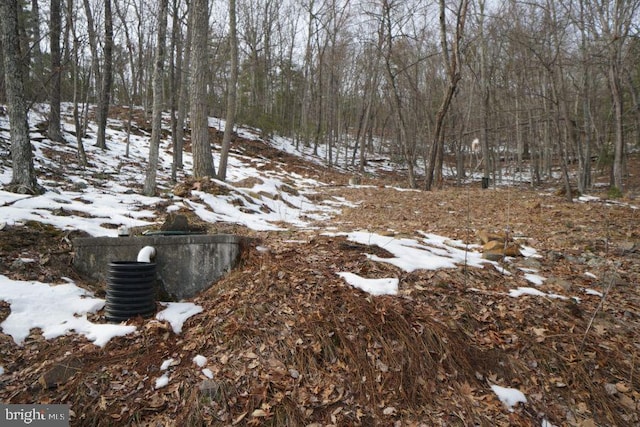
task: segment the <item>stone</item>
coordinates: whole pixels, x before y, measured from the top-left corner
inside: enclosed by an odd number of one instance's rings
[[[161,227],[161,231],[177,231],[186,232],[190,231],[190,229],[187,217],[181,214],[169,213],[164,223]]]
[[[524,258],[518,263],[518,267],[530,269],[539,270],[542,268],[542,263],[538,260],[534,258]]]
[[[69,359],[56,363],[46,372],[40,376],[38,383],[45,389],[55,388],[68,382],[82,367],[82,363],[80,359],[76,357],[70,357]]]
[[[522,256],[518,245],[512,242],[507,243],[493,240],[483,245],[483,252],[498,252],[505,256],[515,257]]]
[[[561,288],[566,291],[570,291],[573,287],[572,283],[566,280],[556,277],[549,277],[547,280],[547,285],[549,286],[553,286]]]
[[[490,232],[484,229],[478,232],[478,237],[480,240],[482,244],[486,244],[492,241],[504,242],[506,238],[505,234],[503,233],[496,233]]]
[[[498,251],[496,252],[483,252],[482,257],[482,258],[486,259],[490,261],[499,261],[503,259],[504,258],[504,254],[502,252]]]
[[[522,256],[522,253],[520,251],[519,245],[513,242],[508,242],[493,240],[483,245],[483,258],[490,260],[495,261],[499,260],[506,256],[511,257],[515,257]]]
[[[625,253],[628,253],[633,252],[638,249],[638,248],[635,242],[631,241],[624,241],[626,242],[621,242],[618,246],[621,251]]]

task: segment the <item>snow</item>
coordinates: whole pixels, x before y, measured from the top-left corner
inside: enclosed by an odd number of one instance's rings
[[[206,357],[201,355],[196,355],[193,359],[193,361],[197,366],[202,368],[203,367],[207,364],[207,360],[208,361]]]
[[[535,285],[540,286],[544,283],[545,278],[539,275],[532,273],[525,273],[525,279]]]
[[[155,382],[155,389],[159,389],[164,387],[168,385],[170,380],[168,374],[163,374],[163,375],[157,378]]]
[[[163,371],[167,370],[170,366],[171,367],[174,362],[174,360],[175,359],[171,358],[164,361],[163,362],[160,367],[160,370]]]
[[[10,304],[11,311],[9,315],[0,325],[3,333],[11,336],[17,345],[22,345],[32,329],[41,328],[44,339],[53,339],[72,332],[83,335],[97,346],[104,347],[113,337],[124,336],[135,332],[136,326],[94,323],[88,320],[86,315],[100,311],[105,305],[105,299],[95,298],[91,292],[78,287],[70,280],[61,284],[49,284],[36,281],[15,281],[0,274],[0,299]],[[180,333],[184,323],[189,317],[201,312],[202,308],[191,303],[167,303],[167,309],[156,314],[157,319],[169,321],[175,333]]]
[[[364,278],[353,273],[347,272],[336,273],[343,278],[350,285],[373,295],[396,295],[398,292],[399,279],[395,278],[371,279]]]
[[[513,407],[519,403],[527,403],[527,400],[524,394],[520,391],[516,389],[503,387],[496,385],[491,385],[491,388],[498,397],[503,404],[507,407],[510,412],[513,412]]]
[[[376,245],[395,256],[391,258],[385,258],[374,255],[367,254],[367,257],[373,261],[384,262],[392,264],[407,272],[411,272],[420,269],[434,270],[444,268],[453,268],[465,264],[475,267],[482,267],[483,264],[493,262],[483,259],[479,252],[465,251],[463,243],[433,234],[422,233],[425,237],[422,242],[412,239],[390,237],[364,231],[346,233],[326,234],[336,236],[345,235],[348,240],[365,245]]]
[[[603,296],[603,293],[599,291],[592,289],[584,289],[584,291],[587,295],[591,295],[601,297]]]
[[[168,308],[161,311],[156,314],[156,319],[161,321],[165,320],[169,322],[174,332],[178,334],[182,332],[182,328],[185,321],[192,316],[200,313],[203,311],[202,307],[190,302],[171,302],[167,303],[160,303]]]
[[[525,295],[546,297],[556,299],[563,299],[565,300],[569,298],[564,296],[556,294],[548,294],[537,289],[528,287],[518,287],[518,288],[510,291],[509,296],[516,298]]]
[[[87,319],[87,314],[94,313],[103,308],[106,301],[93,297],[92,293],[76,286],[71,281],[60,284],[50,284],[34,281],[14,281],[0,274],[0,299],[10,304],[11,310],[10,314],[0,325],[4,333],[11,336],[17,345],[22,345],[32,328],[40,328],[44,337],[50,339],[64,335],[72,331],[85,336],[95,344],[102,347],[113,337],[126,335],[134,331],[136,327],[105,324],[98,324],[91,322]],[[56,304],[51,303],[56,300]]]
[[[0,218],[7,218],[7,226],[31,220],[50,224],[64,230],[82,230],[94,236],[117,236],[119,226],[129,228],[151,225],[158,221],[152,208],[164,199],[157,197],[146,197],[131,190],[131,185],[144,182],[146,169],[142,167],[148,158],[149,137],[131,135],[130,156],[125,156],[126,132],[108,128],[108,156],[93,144],[95,128],[91,123],[89,137],[84,139],[85,150],[92,166],[87,169],[65,159],[64,176],[57,176],[57,181],[51,180],[45,172],[39,181],[48,191],[38,196],[18,195],[0,190]],[[204,221],[215,222],[221,221],[241,224],[255,230],[282,230],[288,226],[308,227],[311,220],[327,220],[338,213],[343,203],[336,199],[325,202],[313,202],[306,196],[313,195],[318,187],[326,185],[314,179],[276,169],[271,171],[259,169],[266,161],[247,158],[240,155],[230,155],[227,182],[215,181],[218,186],[230,189],[230,194],[216,196],[199,191],[191,193],[198,198],[186,200],[175,196],[166,211],[174,211],[182,206],[194,210]],[[32,142],[35,148],[36,169],[58,170],[60,165],[44,156],[43,149],[52,148],[75,160],[76,143],[60,144],[44,139]],[[172,157],[168,150],[160,149],[158,175],[158,190],[168,192],[169,188],[164,187],[169,181]],[[0,164],[0,188],[11,181],[11,169],[3,169]],[[32,124],[45,120],[44,116],[32,110],[30,117]],[[185,172],[193,163],[191,153],[184,153]],[[236,184],[249,178],[256,183],[248,189]],[[250,130],[239,130],[240,134],[256,139],[255,132]],[[294,195],[288,191],[290,181],[295,181],[297,190]],[[8,128],[7,117],[0,117],[0,128]],[[63,117],[70,114],[71,105],[63,104]],[[125,128],[118,120],[109,120],[114,127]],[[171,140],[162,141],[163,148],[170,148]],[[221,125],[225,121],[210,119],[211,124]],[[77,213],[72,215],[58,215],[63,211]]]

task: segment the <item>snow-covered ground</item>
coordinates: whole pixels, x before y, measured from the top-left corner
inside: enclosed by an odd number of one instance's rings
[[[67,132],[67,144],[51,143],[34,126],[45,119],[42,113],[32,112],[30,116],[39,182],[48,190],[41,196],[19,195],[0,190],[0,239],[5,226],[18,226],[27,221],[39,221],[66,230],[82,230],[94,236],[116,236],[118,226],[133,227],[158,223],[161,219],[156,216],[156,206],[161,200],[169,202],[166,213],[185,207],[193,211],[204,221],[238,223],[255,230],[303,229],[317,226],[318,221],[328,221],[350,203],[344,199],[334,198],[319,201],[310,196],[325,183],[278,168],[260,168],[269,160],[232,154],[229,160],[228,181],[216,183],[231,190],[228,195],[214,195],[200,191],[191,192],[198,198],[186,200],[173,194],[169,181],[172,158],[168,139],[161,142],[158,178],[160,197],[145,197],[132,190],[132,185],[144,182],[150,135],[131,135],[129,157],[125,156],[126,134],[122,123],[111,119],[107,138],[108,152],[95,147],[94,128],[83,142],[91,165],[84,169],[76,162],[76,138]],[[105,301],[78,287],[69,278],[63,283],[18,282],[0,275],[0,299],[10,304],[11,313],[0,325],[2,332],[12,336],[18,346],[22,343],[32,328],[41,328],[44,337],[48,339],[71,333],[81,334],[98,346],[104,346],[112,337],[137,333],[135,326],[92,323],[86,316],[103,308]],[[382,236],[362,229],[343,234],[349,240],[363,244],[380,246],[393,254],[393,258],[370,257],[372,261],[390,263],[404,270],[451,268],[462,265],[479,267],[491,261],[482,259],[477,247],[434,234],[422,233],[420,239],[397,238]],[[394,277],[379,279],[364,278],[348,272],[335,271],[349,284],[373,295],[398,294],[399,279]],[[190,302],[162,303],[167,307],[156,315],[156,321],[168,321],[176,333],[180,333],[185,320],[203,310]],[[284,138],[276,138],[271,142],[279,149],[318,160],[324,155],[297,151],[291,141]],[[494,390],[508,407],[527,399],[517,391],[503,389],[496,386]],[[560,295],[548,295],[534,288],[520,288],[509,292],[510,296],[533,295],[568,298]],[[11,182],[11,169],[0,161],[0,187]],[[545,281],[535,270],[528,270],[525,277],[536,287]],[[8,118],[0,116],[0,138],[8,139]],[[193,162],[190,153],[184,153],[185,174],[190,174]],[[250,129],[238,129],[239,134],[247,138],[256,138],[258,133]],[[163,387],[170,382],[169,372],[157,379],[156,387]],[[210,125],[220,127],[223,121],[210,118]],[[533,248],[525,248],[525,256],[536,256]],[[198,359],[193,361],[200,369],[207,362]],[[288,191],[291,182],[296,182],[296,192]],[[243,187],[241,182],[250,182],[251,186]],[[58,303],[54,307],[49,301],[54,300]],[[169,370],[170,361],[163,370]]]

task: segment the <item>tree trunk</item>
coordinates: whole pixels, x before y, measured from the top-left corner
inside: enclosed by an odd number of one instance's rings
[[[67,23],[69,30],[73,35],[72,53],[73,57],[69,56],[72,67],[73,91],[73,115],[76,135],[77,149],[77,155],[79,160],[79,164],[84,167],[88,165],[86,154],[83,143],[84,131],[83,124],[80,115],[78,100],[81,94],[80,85],[80,75],[79,56],[78,52],[79,48],[79,44],[78,39],[71,15],[73,8],[67,7]],[[88,92],[91,71],[87,72],[85,92]],[[86,101],[83,104],[83,110],[87,108]]]
[[[625,144],[623,123],[624,125],[623,108],[623,98],[618,69],[617,65],[612,59],[609,68],[609,79],[610,87],[614,109],[614,116],[615,138],[614,148],[613,171],[613,186],[624,192],[624,182],[623,178],[624,164],[624,152]]]
[[[229,16],[231,64],[230,77],[228,84],[227,107],[225,127],[222,144],[220,160],[218,172],[220,180],[226,180],[226,175],[231,138],[234,126],[237,95],[238,65],[238,46],[236,26],[236,0],[229,0]]]
[[[24,83],[22,79],[21,60],[18,31],[18,0],[2,0],[0,4],[0,23],[2,35],[2,44],[4,60],[5,85],[9,114],[12,163],[12,179],[6,190],[13,192],[25,194],[39,194],[44,190],[38,185],[34,168],[32,149],[28,131],[27,112],[24,96]]]
[[[182,67],[180,87],[176,125],[176,135],[172,171],[172,175],[176,174],[178,170],[183,169],[183,158],[184,134],[185,124],[189,101],[190,73],[186,70],[189,70],[191,62],[192,27],[188,24],[183,57],[184,63]],[[189,8],[193,7],[191,4]]]
[[[148,168],[144,188],[144,193],[147,197],[155,195],[160,141],[162,132],[163,83],[164,73],[165,46],[166,38],[168,6],[168,0],[160,0],[159,18],[157,40],[153,78],[153,98],[152,131],[150,144]]]
[[[106,127],[108,114],[110,103],[110,99],[112,80],[113,54],[113,28],[111,6],[111,0],[105,0],[104,6],[105,12],[105,29],[104,56],[101,86],[97,108],[96,117],[98,128],[96,146],[103,149],[107,149],[106,142]]]
[[[30,28],[26,31],[30,31],[32,37],[27,41],[29,44],[29,51],[25,52],[31,58],[25,58],[24,64],[27,64],[28,78],[23,80],[27,94],[27,98],[33,102],[43,100],[47,88],[45,82],[47,78],[45,74],[44,57],[40,47],[42,37],[40,29],[40,9],[38,0],[31,0],[31,8],[29,24]]]
[[[453,45],[450,54],[448,45],[445,10],[445,0],[439,0],[440,10],[440,36],[441,46],[444,63],[447,69],[448,86],[436,116],[436,126],[432,145],[429,154],[429,162],[426,173],[425,182],[425,190],[430,191],[434,181],[439,184],[442,175],[444,144],[444,121],[458,84],[461,78],[460,69],[460,43],[463,36],[465,22],[468,5],[468,0],[461,0],[456,11],[456,26],[453,41]]]
[[[215,177],[215,172],[211,146],[209,138],[207,99],[208,63],[208,27],[209,15],[208,0],[193,0],[192,8],[190,12],[193,29],[193,43],[192,52],[193,56],[192,67],[193,74],[191,84],[190,104],[191,108],[191,126],[193,162],[193,173],[196,178],[205,177]]]
[[[84,9],[87,21],[87,27],[89,44],[91,55],[91,67],[95,84],[96,91],[99,91],[98,87],[101,85],[101,68],[99,62],[97,31],[89,0],[83,0]]]
[[[61,24],[61,0],[51,0],[50,7],[50,39],[51,61],[50,98],[50,108],[48,130],[48,136],[50,140],[60,142],[64,141],[61,129],[60,107],[61,101],[61,55],[60,46]]]
[[[178,17],[179,9],[179,4],[178,0],[173,0],[172,11],[171,51],[170,60],[170,103],[171,131],[173,155],[173,159],[171,171],[171,181],[176,183],[177,177],[177,168],[175,162],[177,148],[179,144],[177,140],[178,132],[178,127],[177,114],[179,99],[179,92],[182,69],[182,38],[180,30],[180,21]]]

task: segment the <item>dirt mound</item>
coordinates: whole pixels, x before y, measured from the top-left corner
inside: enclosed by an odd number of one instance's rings
[[[387,255],[381,247],[349,243],[344,237],[308,236],[296,241],[279,234],[264,239],[259,250],[248,247],[241,266],[194,301],[205,310],[188,321],[181,335],[175,335],[166,323],[133,318],[140,333],[113,340],[101,349],[74,335],[47,342],[35,330],[18,352],[6,336],[1,342],[5,368],[14,374],[4,380],[0,398],[13,403],[66,401],[76,413],[72,425],[233,425],[443,425],[530,426],[547,420],[558,426],[571,419],[573,425],[633,425],[637,420],[638,383],[632,371],[637,347],[637,288],[629,283],[619,283],[617,293],[628,292],[627,306],[599,307],[599,299],[576,302],[538,298],[512,298],[507,294],[515,281],[493,267],[405,273],[390,265],[370,261],[364,254]],[[400,296],[372,297],[343,283],[338,271],[352,271],[367,277],[400,277]],[[491,390],[491,385],[519,388],[529,400],[510,413]],[[155,380],[162,375],[161,364],[171,358],[169,386],[155,389]],[[208,378],[192,360],[203,355],[212,378]],[[101,313],[93,320],[103,321]]]

